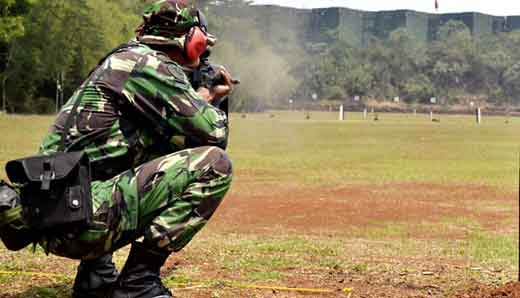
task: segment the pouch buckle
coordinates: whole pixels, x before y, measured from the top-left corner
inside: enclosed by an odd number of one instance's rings
[[[43,172],[40,176],[40,181],[42,182],[41,187],[41,191],[46,191],[50,190],[50,182],[55,179],[56,175],[53,165],[53,161],[54,160],[50,159],[49,160],[45,160],[43,163]]]

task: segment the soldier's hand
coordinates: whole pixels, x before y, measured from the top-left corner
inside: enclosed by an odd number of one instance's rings
[[[221,98],[229,95],[233,90],[234,85],[232,77],[230,73],[222,66],[221,66],[218,71],[220,76],[222,77],[222,83],[224,84],[217,85],[212,88],[211,88],[210,92],[214,97],[214,99],[219,98]]]
[[[206,102],[211,103],[215,99],[213,99],[209,90],[209,89],[202,87],[200,87],[197,91],[197,92]]]
[[[219,100],[221,98],[227,96],[232,92],[235,81],[232,78],[230,74],[223,66],[218,69],[218,75],[220,78],[221,83],[212,87],[208,89],[204,87],[199,88],[197,91],[207,102],[212,103]]]

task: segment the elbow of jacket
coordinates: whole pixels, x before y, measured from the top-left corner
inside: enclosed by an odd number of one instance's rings
[[[227,134],[225,135],[226,136],[214,138],[216,137],[205,138],[187,137],[185,141],[185,147],[188,148],[192,148],[206,146],[213,146],[218,147],[224,150],[227,148],[228,142],[228,138]]]
[[[226,138],[228,137],[224,138],[218,141],[215,145],[215,146],[220,148],[224,150],[226,150],[228,143],[228,138]]]

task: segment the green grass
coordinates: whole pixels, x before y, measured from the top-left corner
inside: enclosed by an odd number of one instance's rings
[[[350,113],[345,122],[336,121],[336,113],[317,112],[311,114],[311,120],[304,120],[304,113],[278,112],[275,118],[269,118],[268,114],[250,114],[245,120],[234,114],[231,120],[232,132],[229,150],[236,169],[265,171],[268,175],[264,178],[273,181],[291,181],[320,184],[355,183],[428,182],[455,184],[468,183],[499,186],[505,189],[513,190],[517,180],[518,166],[520,119],[512,118],[505,124],[506,117],[486,117],[479,127],[472,116],[440,116],[441,123],[431,123],[426,115],[379,114],[381,121],[361,120],[361,113]],[[53,120],[51,116],[14,116],[2,114],[0,118],[0,131],[4,132],[0,144],[0,163],[36,152],[40,143]]]
[[[386,183],[407,181],[445,183],[449,184],[468,183],[500,186],[506,189],[514,189],[518,170],[518,155],[520,147],[518,132],[520,128],[520,119],[510,120],[508,124],[504,123],[505,117],[488,117],[480,126],[476,124],[474,118],[469,116],[441,116],[441,123],[431,123],[426,115],[410,116],[391,114],[382,114],[379,122],[359,120],[360,114],[353,114],[356,118],[344,122],[334,121],[336,113],[313,113],[310,121],[303,120],[303,113],[287,114],[278,112],[275,118],[269,118],[264,114],[250,115],[245,120],[235,116],[232,120],[232,136],[230,149],[235,165],[238,169],[257,169],[276,174],[271,178],[318,184],[357,183]]]
[[[505,124],[506,117],[485,117],[481,126],[476,124],[473,116],[440,116],[441,123],[431,123],[428,115],[379,114],[380,121],[363,120],[360,113],[347,113],[347,121],[338,122],[336,113],[311,113],[311,120],[305,120],[303,112],[275,112],[272,119],[268,114],[249,114],[245,119],[236,114],[232,116],[231,140],[229,150],[236,173],[233,191],[238,195],[248,193],[250,185],[270,187],[287,183],[305,186],[335,187],[347,184],[399,184],[411,182],[445,185],[483,185],[507,195],[515,191],[518,177],[518,163],[520,118],[512,118]],[[404,222],[380,222],[360,227],[349,227],[350,232],[340,237],[332,233],[309,235],[302,233],[291,234],[282,230],[268,235],[244,234],[224,234],[212,228],[206,229],[179,255],[183,262],[165,281],[170,284],[204,281],[217,285],[229,281],[282,284],[295,278],[307,278],[310,282],[328,278],[331,272],[344,272],[356,276],[392,273],[398,276],[402,272],[420,272],[429,268],[422,264],[431,260],[463,263],[465,267],[482,266],[504,268],[500,280],[505,281],[512,278],[518,258],[516,251],[516,217],[501,221],[501,229],[496,231],[486,228],[474,218],[459,217],[411,224]],[[39,250],[35,255],[27,250],[20,253],[13,253],[0,249],[0,270],[31,271],[43,271],[65,274],[68,278],[41,278],[0,276],[0,287],[8,288],[24,297],[61,297],[70,292],[71,279],[74,275],[77,262],[45,255]],[[54,117],[34,116],[10,116],[2,114],[0,118],[0,129],[3,133],[0,145],[0,163],[35,153]],[[474,209],[514,214],[515,206],[509,203],[488,202],[484,196]],[[498,280],[477,272],[469,271],[463,273],[466,277],[492,283]],[[204,296],[234,297],[235,293],[224,289]],[[126,256],[125,251],[116,253],[116,262],[120,268]],[[207,271],[214,272],[217,278],[207,281]],[[441,282],[449,283],[462,277],[458,276]]]
[[[497,235],[493,233],[481,231],[476,231],[471,234],[468,241],[469,255],[476,261],[483,264],[503,264],[508,265],[513,264],[517,264],[518,260],[518,240],[506,235]]]
[[[2,132],[0,146],[0,165],[4,165],[7,161],[36,153],[43,138],[50,127],[54,117],[46,116],[24,116],[0,114],[0,132]]]

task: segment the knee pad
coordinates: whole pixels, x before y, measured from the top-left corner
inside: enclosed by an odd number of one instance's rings
[[[190,165],[190,170],[198,170],[205,169],[209,167],[218,174],[224,176],[228,176],[232,174],[232,164],[226,152],[220,148],[211,146],[206,146],[193,149],[192,154],[192,162]]]
[[[217,147],[212,147],[212,150],[215,157],[215,161],[213,165],[213,170],[221,174],[228,176],[232,174],[232,165],[231,161],[229,157],[225,151]]]

